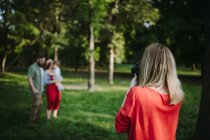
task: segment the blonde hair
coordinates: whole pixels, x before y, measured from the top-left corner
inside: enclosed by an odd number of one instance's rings
[[[154,87],[158,89],[164,88],[168,93],[170,97],[170,104],[176,104],[182,102],[184,98],[184,93],[182,89],[181,84],[177,76],[175,60],[170,50],[165,46],[161,44],[155,43],[150,45],[146,48],[146,49],[142,57],[140,66],[139,85],[142,86],[150,87]]]

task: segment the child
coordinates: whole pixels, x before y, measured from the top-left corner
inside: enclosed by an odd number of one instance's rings
[[[61,83],[61,82],[63,79],[62,74],[61,76],[61,72],[59,66],[59,62],[57,61],[53,61],[53,65],[54,71],[53,69],[54,73],[54,79],[58,81],[60,81],[56,83],[56,85],[59,91],[64,90],[64,87]]]

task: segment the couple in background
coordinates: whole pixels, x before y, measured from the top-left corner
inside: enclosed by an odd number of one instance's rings
[[[46,89],[47,101],[48,101],[47,109],[46,114],[47,119],[51,119],[51,115],[56,118],[60,104],[61,98],[61,92],[64,88],[61,82],[63,79],[60,70],[59,65],[57,61],[53,61],[49,59],[46,62],[44,55],[40,54],[39,54],[35,63],[32,64],[28,69],[28,77],[29,87],[31,92],[32,98],[32,112],[30,119],[30,123],[34,123],[38,120],[40,112],[41,107],[43,102],[42,96],[45,91],[44,89]],[[46,68],[44,71],[44,67]],[[46,84],[46,88],[45,87]]]

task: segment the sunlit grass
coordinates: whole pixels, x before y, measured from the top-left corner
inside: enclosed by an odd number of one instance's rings
[[[187,68],[185,67],[178,67],[177,69],[177,73],[180,75],[193,76],[201,76],[201,70],[200,69],[196,69],[194,72],[192,69],[188,67]]]
[[[177,71],[178,75],[194,76],[199,76],[201,75],[201,71],[200,68],[199,68],[194,71],[189,67],[187,67],[179,66],[178,68],[177,66]],[[132,64],[115,64],[115,72],[126,73],[131,73]]]

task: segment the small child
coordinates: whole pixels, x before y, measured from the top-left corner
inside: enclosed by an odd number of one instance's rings
[[[62,74],[61,76],[61,72],[59,66],[59,62],[57,61],[53,61],[54,75],[54,80],[56,80],[60,82],[56,83],[56,85],[59,91],[60,89],[60,91],[65,89],[64,88],[64,87],[61,83],[61,82],[63,79]]]

